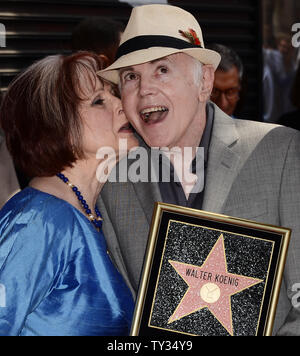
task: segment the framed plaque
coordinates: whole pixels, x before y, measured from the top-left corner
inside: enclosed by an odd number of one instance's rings
[[[256,336],[271,335],[291,231],[285,228],[262,224],[255,222],[157,202],[154,211],[146,255],[135,312],[131,335],[171,336],[175,333],[192,336]]]

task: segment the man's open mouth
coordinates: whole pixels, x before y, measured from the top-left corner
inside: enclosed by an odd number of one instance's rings
[[[163,106],[157,106],[155,107],[151,107],[144,109],[140,112],[140,115],[142,119],[145,123],[155,123],[163,120],[166,116],[169,110],[167,107]]]

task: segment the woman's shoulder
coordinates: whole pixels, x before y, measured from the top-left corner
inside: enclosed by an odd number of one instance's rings
[[[68,262],[72,248],[74,218],[68,205],[53,196],[44,193],[31,188],[26,188],[13,196],[4,206],[0,212],[0,271],[3,267],[5,262],[9,256],[15,256],[14,259],[22,259],[24,268],[28,263],[32,264],[46,257],[47,264],[52,265],[53,261],[58,260]]]
[[[28,187],[13,196],[3,207],[0,212],[1,217],[5,216],[10,217],[25,224],[34,219],[35,220],[43,218],[52,223],[55,222],[58,224],[62,221],[66,222],[69,219],[73,220],[75,217],[74,210],[75,208],[65,201],[52,195],[30,187]]]
[[[28,187],[15,195],[7,202],[0,212],[0,244],[5,236],[13,236],[23,238],[30,237],[31,245],[34,240],[38,246],[40,247],[56,242],[59,246],[72,244],[72,238],[75,230],[79,236],[84,225],[80,220],[80,212],[67,202],[50,194],[42,192],[33,188]]]

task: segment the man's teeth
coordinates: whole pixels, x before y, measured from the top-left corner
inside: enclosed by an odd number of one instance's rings
[[[141,111],[141,115],[144,121],[148,121],[149,120],[152,113],[157,112],[164,112],[168,111],[168,108],[160,106],[156,107],[154,107],[145,109]]]
[[[142,116],[143,115],[149,113],[160,111],[165,111],[169,110],[165,107],[160,106],[158,107],[154,107],[145,109],[141,111]]]

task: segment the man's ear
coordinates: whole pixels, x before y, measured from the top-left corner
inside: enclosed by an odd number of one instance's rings
[[[199,96],[200,101],[202,102],[206,102],[209,100],[213,87],[215,74],[215,70],[213,66],[211,65],[203,65],[202,68],[202,84]]]

